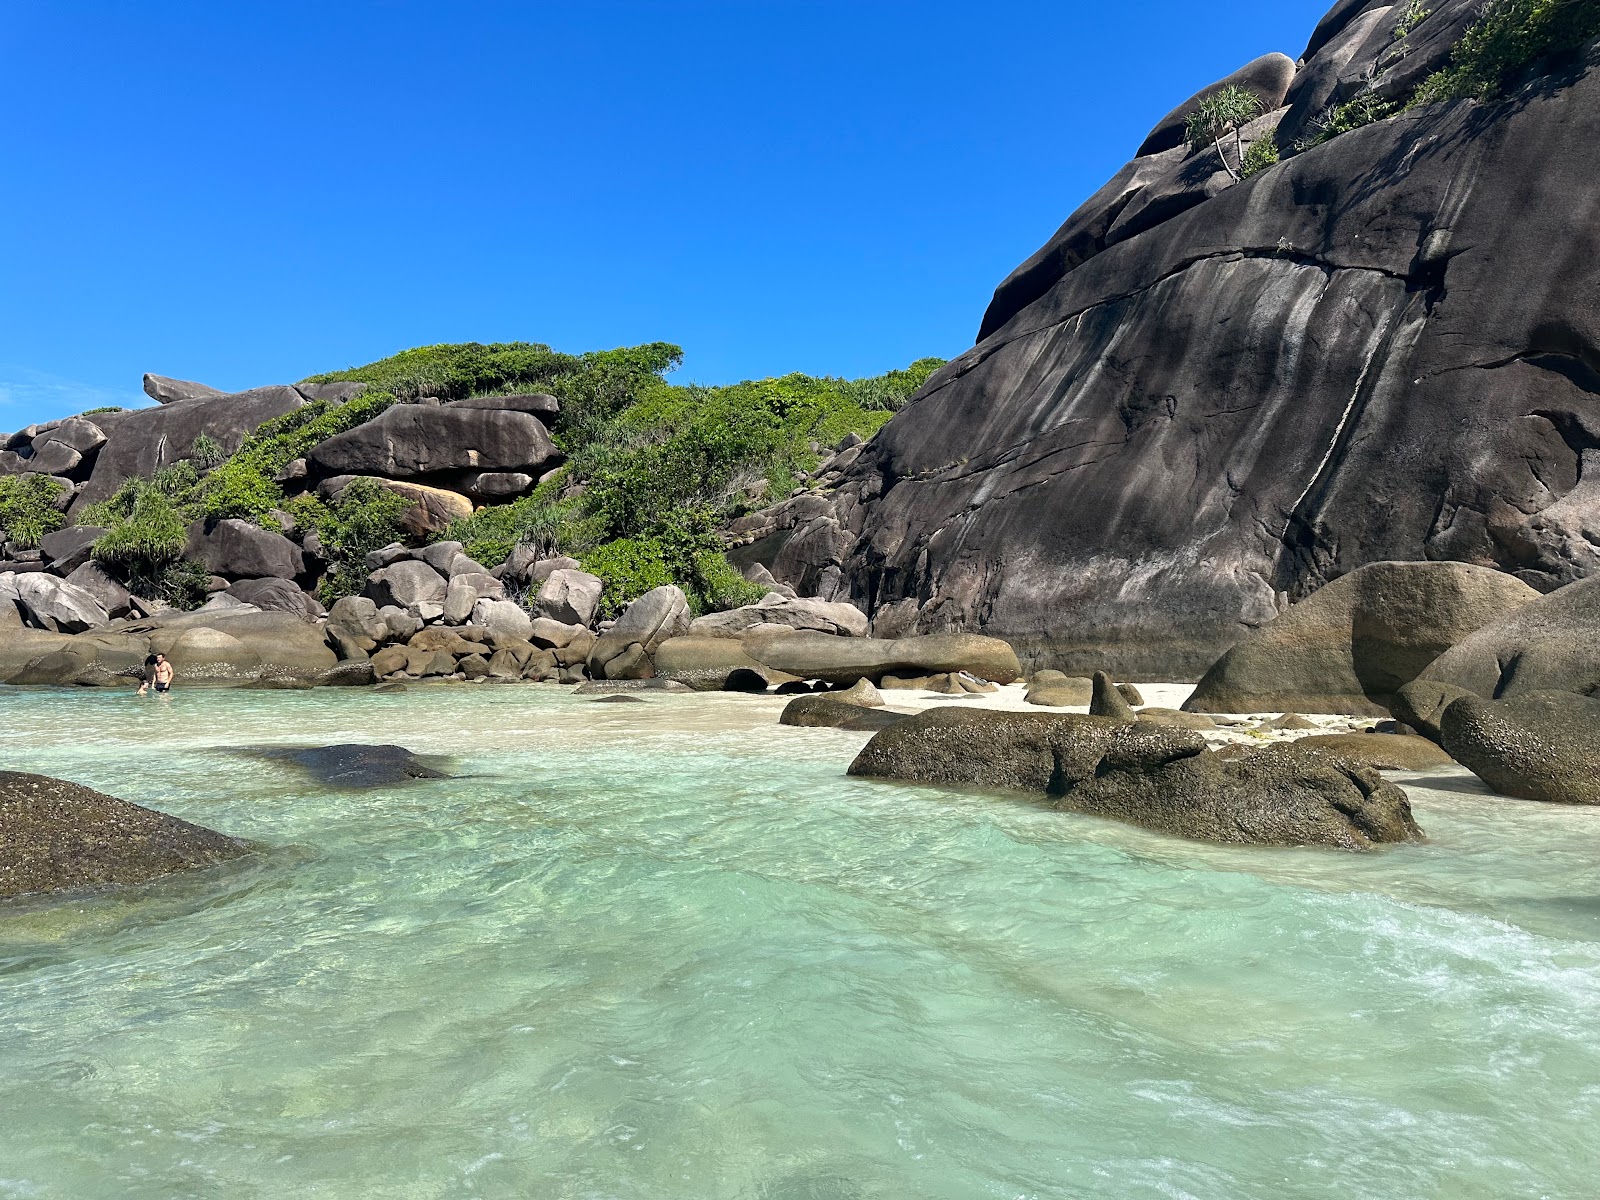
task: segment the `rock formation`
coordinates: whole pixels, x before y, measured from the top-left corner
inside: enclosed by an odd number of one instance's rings
[[[1402,39],[1402,6],[1345,0],[1321,24],[1275,112],[1250,125],[1249,137],[1274,136],[1286,159],[1235,184],[1210,150],[1191,152],[1164,133],[997,291],[978,344],[940,370],[886,427],[837,468],[837,480],[739,522],[740,555],[805,593],[854,601],[873,617],[875,634],[977,630],[1008,638],[1030,665],[1147,678],[1200,675],[1230,645],[1321,585],[1371,561],[1436,559],[1494,567],[1546,592],[1600,565],[1600,512],[1589,476],[1600,459],[1600,320],[1593,300],[1600,263],[1600,197],[1592,151],[1600,141],[1600,52],[1499,102],[1422,106],[1312,145],[1335,103],[1399,94],[1445,63],[1477,0],[1442,0]],[[1276,94],[1275,59],[1248,70],[1269,104]]]

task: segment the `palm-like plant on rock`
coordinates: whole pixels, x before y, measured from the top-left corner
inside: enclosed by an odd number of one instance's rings
[[[1189,114],[1186,121],[1186,142],[1197,150],[1213,145],[1224,168],[1233,180],[1241,179],[1239,169],[1229,163],[1222,141],[1230,132],[1233,136],[1237,161],[1242,163],[1244,152],[1241,127],[1261,112],[1262,103],[1259,97],[1249,90],[1229,84],[1200,101],[1196,109]]]

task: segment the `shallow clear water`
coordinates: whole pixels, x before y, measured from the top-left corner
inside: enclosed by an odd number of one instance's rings
[[[163,701],[94,693],[0,692],[0,764],[67,777],[264,844],[251,860],[111,897],[0,904],[0,1197],[491,1197],[814,1200],[916,1197],[1460,1198],[1593,1196],[1600,1159],[1600,813],[1487,798],[1459,775],[1411,793],[1430,843],[1369,855],[1199,846],[1001,799],[853,781],[842,770],[866,735],[776,727],[777,702],[732,696],[659,696],[641,704],[600,704],[547,688],[453,687],[397,694],[181,692]],[[367,792],[326,790],[285,764],[231,752],[230,747],[355,740],[452,755],[456,779]]]

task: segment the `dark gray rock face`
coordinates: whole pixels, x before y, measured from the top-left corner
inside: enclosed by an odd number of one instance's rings
[[[1466,638],[1430,663],[1419,679],[1436,684],[1446,684],[1487,697],[1500,698],[1541,691],[1567,691],[1585,694],[1600,694],[1600,576],[1572,584],[1510,612]]]
[[[190,527],[185,557],[203,563],[212,574],[231,579],[296,578],[305,573],[304,556],[300,548],[287,538],[241,519],[201,519]]]
[[[85,489],[73,500],[75,509],[107,499],[123,482],[132,477],[146,478],[190,454],[195,439],[204,432],[231,453],[246,436],[267,420],[298,409],[307,402],[292,386],[271,386],[225,395],[221,394],[173,400],[154,407],[96,415],[95,422],[108,438],[96,455]]]
[[[238,840],[73,783],[39,775],[0,771],[0,897],[70,891],[142,883],[183,870],[213,865],[247,854],[249,848]]]
[[[1565,692],[1532,692],[1496,702],[1468,695],[1449,704],[1441,720],[1441,742],[1446,751],[1496,791],[1509,796],[1556,803],[1600,805],[1600,700]]]
[[[310,470],[319,476],[370,475],[404,479],[451,471],[523,472],[536,477],[546,463],[559,458],[542,423],[526,413],[497,409],[470,409],[402,404],[389,408],[378,417],[320,443],[306,456]]]
[[[1325,583],[1369,562],[1428,559],[1467,562],[1515,573],[1543,592],[1600,566],[1600,507],[1586,463],[1600,456],[1600,311],[1593,302],[1600,263],[1600,188],[1591,150],[1600,140],[1600,51],[1578,77],[1537,87],[1505,104],[1424,107],[1343,135],[1218,192],[1124,240],[1089,235],[1030,303],[997,309],[981,342],[946,366],[870,441],[830,493],[803,495],[740,523],[736,562],[760,561],[803,594],[855,601],[884,633],[978,630],[1011,640],[1026,664],[1080,673],[1101,666],[1126,679],[1197,677],[1242,636]],[[1467,0],[1442,0],[1427,23],[1454,18]]]
[[[448,402],[443,407],[467,409],[504,410],[520,412],[539,417],[547,424],[560,412],[559,399],[543,392],[472,397]]]
[[[39,548],[47,564],[58,574],[68,575],[89,560],[90,552],[95,541],[108,531],[102,527],[78,525],[64,528],[46,535],[40,539]]]

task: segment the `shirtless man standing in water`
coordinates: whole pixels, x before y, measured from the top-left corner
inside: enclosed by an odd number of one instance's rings
[[[175,673],[173,668],[163,655],[158,653],[152,656],[151,664],[153,668],[149,676],[141,685],[138,691],[139,695],[144,696],[153,682],[156,693],[166,693],[170,691]]]

